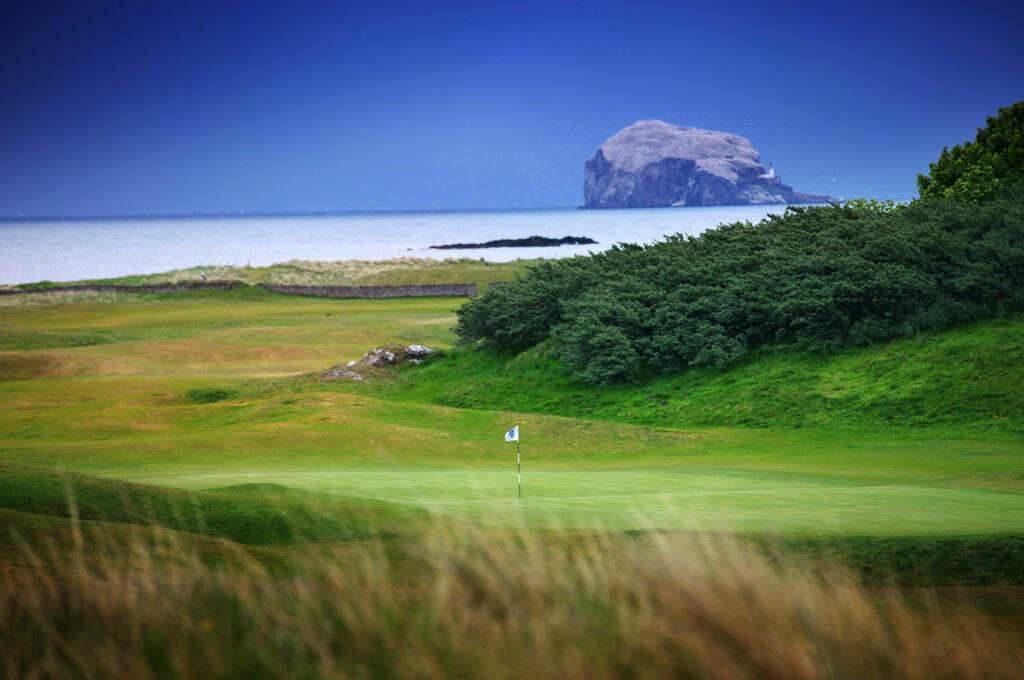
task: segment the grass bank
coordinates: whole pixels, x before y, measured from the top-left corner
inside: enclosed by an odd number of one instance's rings
[[[520,259],[510,262],[491,262],[479,259],[449,257],[440,259],[407,257],[380,261],[358,260],[337,261],[295,260],[263,267],[200,266],[160,273],[54,283],[50,281],[3,287],[15,290],[29,290],[60,285],[106,284],[135,285],[179,284],[209,280],[242,281],[251,285],[262,283],[320,286],[416,285],[455,283],[476,283],[482,291],[491,282],[511,281],[525,273],[529,267],[543,259]]]
[[[378,385],[376,389],[393,397],[458,407],[524,411],[669,427],[857,428],[890,433],[936,427],[952,431],[1015,436],[1024,434],[1024,352],[1024,314],[1015,314],[946,330],[831,354],[762,351],[745,364],[726,370],[701,369],[664,374],[638,384],[598,387],[583,384],[566,374],[543,346],[515,355],[487,349],[450,351],[444,359],[410,369],[406,382]]]

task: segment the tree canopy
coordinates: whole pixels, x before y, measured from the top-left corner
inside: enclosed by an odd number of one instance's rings
[[[976,202],[989,199],[1011,184],[1024,178],[1024,100],[998,110],[997,116],[987,116],[985,129],[979,128],[974,142],[968,142],[949,148],[944,148],[937,161],[929,164],[929,174],[918,174],[917,180],[920,199],[942,199],[963,202]]]
[[[583,381],[599,384],[636,380],[653,372],[684,370],[691,367],[725,367],[745,359],[755,347],[830,351],[939,329],[958,322],[1024,309],[1024,181],[991,200],[978,205],[947,201],[918,201],[898,209],[884,204],[793,208],[755,224],[741,222],[719,226],[696,237],[674,235],[650,246],[620,245],[600,254],[542,263],[518,281],[489,290],[458,309],[457,333],[465,343],[483,339],[513,353],[546,341],[568,370]]]

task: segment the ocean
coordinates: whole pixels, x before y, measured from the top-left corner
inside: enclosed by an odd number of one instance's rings
[[[408,257],[443,259],[467,257],[498,261],[540,257],[557,258],[602,251],[617,243],[650,243],[676,233],[695,235],[720,224],[746,220],[757,222],[770,213],[782,213],[784,205],[610,210],[555,209],[448,212],[412,212],[317,215],[136,218],[0,220],[0,285],[46,281],[59,282],[156,273],[202,265],[263,266],[295,260],[374,260]],[[581,246],[436,250],[428,246],[456,243],[478,243],[505,238],[522,238],[534,235],[550,237],[587,236],[599,243]]]

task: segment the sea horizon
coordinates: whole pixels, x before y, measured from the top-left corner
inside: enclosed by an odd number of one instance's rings
[[[707,208],[748,207],[774,207],[784,209],[791,204],[762,204],[750,206],[656,206],[645,208],[598,208],[581,205],[562,205],[523,207],[506,206],[467,208],[404,208],[312,210],[300,211],[253,211],[157,213],[62,214],[0,215],[0,222],[17,222],[21,221],[42,222],[63,220],[70,221],[115,220],[149,220],[193,218],[210,219],[244,217],[285,217],[414,214],[422,213],[427,214],[552,211],[661,210],[687,210]],[[915,197],[876,198],[877,201],[910,202]],[[827,205],[827,203],[813,204],[792,204],[793,208],[811,205]],[[840,199],[840,203],[852,200],[848,197]]]
[[[267,266],[295,260],[382,260],[407,257],[436,259],[469,258],[497,262],[536,258],[555,259],[603,251],[619,243],[648,244],[677,233],[694,236],[717,225],[741,221],[758,222],[770,214],[782,214],[788,205],[754,205],[663,208],[597,209],[576,207],[445,210],[408,210],[288,213],[223,213],[208,215],[157,215],[0,218],[0,285],[14,285],[44,281],[62,282],[159,273],[201,266]],[[593,238],[596,244],[541,247],[486,248],[439,250],[430,246],[530,237],[536,235],[554,238],[576,236]]]
[[[60,221],[127,220],[151,220],[200,218],[204,219],[233,218],[337,216],[360,215],[473,213],[550,211],[569,210],[592,210],[583,206],[547,206],[541,207],[452,208],[394,209],[307,211],[261,211],[211,212],[98,214],[68,215],[36,215],[0,216],[0,222],[11,222],[26,221],[37,222]],[[671,205],[652,209],[673,208]]]

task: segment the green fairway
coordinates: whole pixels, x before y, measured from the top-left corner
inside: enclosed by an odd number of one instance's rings
[[[356,359],[384,338],[406,343],[425,342],[446,347],[454,338],[448,333],[459,298],[432,298],[372,300],[335,300],[277,295],[252,287],[224,293],[202,294],[143,295],[129,301],[111,304],[67,304],[0,307],[0,380],[45,377],[136,375],[140,376],[253,377],[282,376],[322,369],[338,361]]]
[[[318,374],[388,341],[449,347],[456,299],[324,300],[243,291],[154,296],[107,304],[29,305],[0,307],[0,459],[168,487],[202,490],[248,483],[270,483],[338,498],[384,501],[489,523],[572,528],[698,528],[787,535],[908,536],[1018,534],[1024,531],[1024,442],[1020,436],[1019,397],[994,386],[989,373],[1008,383],[1020,376],[1016,360],[1000,365],[996,357],[1019,354],[1020,317],[912,343],[848,351],[832,357],[766,357],[729,373],[699,373],[646,387],[582,388],[569,382],[535,353],[510,361],[458,353],[418,366],[374,373],[361,383],[321,379]],[[883,399],[903,404],[914,400],[936,423],[913,426],[874,416],[854,417],[858,405]],[[833,405],[814,410],[805,427],[794,421],[788,395],[795,385],[807,394],[830,393]],[[519,423],[523,434],[523,501],[516,500],[515,447],[502,441],[502,432]],[[964,385],[928,390],[929,382],[955,379],[943,366],[967,376]],[[762,427],[740,427],[732,416],[742,404]],[[879,380],[893,361],[892,369],[915,373],[912,381]],[[964,353],[969,366],[947,360]],[[769,391],[759,395],[750,387],[756,382]],[[999,418],[984,415],[996,405]]]

